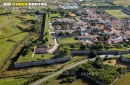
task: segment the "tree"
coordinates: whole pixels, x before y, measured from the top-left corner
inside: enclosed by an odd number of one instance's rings
[[[123,42],[126,42],[126,39],[123,39]]]
[[[101,68],[101,67],[103,64],[103,59],[101,57],[97,57],[94,63],[94,64],[97,68]]]
[[[75,44],[71,44],[70,46],[71,48],[75,48],[76,47]]]
[[[61,46],[59,50],[61,54],[62,53],[65,55],[69,55],[70,53],[70,47],[66,46]]]
[[[42,59],[44,56],[45,55],[41,55]]]
[[[90,48],[95,49],[100,49],[98,50],[104,49],[104,43],[100,42],[95,42],[95,44]]]
[[[103,59],[101,57],[97,57],[95,60],[96,62],[100,62],[103,63]]]
[[[81,49],[83,50],[87,47],[85,45],[81,45],[80,48]]]
[[[97,56],[97,55],[96,51],[91,51],[88,55],[89,58],[93,58]]]
[[[47,33],[49,32],[45,32],[45,35],[49,34]]]
[[[69,77],[65,80],[69,83],[70,83],[76,80],[76,76],[71,76],[73,77]]]
[[[58,36],[64,36],[63,32],[59,32],[61,33],[58,33]]]
[[[48,40],[47,36],[45,39],[45,42],[49,41]]]

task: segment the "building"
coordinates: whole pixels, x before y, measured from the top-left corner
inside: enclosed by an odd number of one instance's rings
[[[44,54],[48,52],[47,50],[49,50],[48,46],[42,45],[37,45],[36,49],[35,47],[34,50],[35,54]]]

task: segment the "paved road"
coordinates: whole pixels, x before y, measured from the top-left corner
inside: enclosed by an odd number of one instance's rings
[[[74,68],[75,67],[88,61],[89,60],[83,60],[79,62],[77,62],[77,63],[70,66],[61,70],[50,75],[36,82],[35,82],[32,84],[30,85],[38,85],[47,80],[55,76],[60,74],[64,71],[68,69]],[[89,59],[90,61],[95,60],[95,58],[91,59]]]
[[[77,18],[79,17],[75,17],[77,21],[81,21]]]
[[[39,15],[35,15],[35,16],[39,23],[41,20],[38,16]]]
[[[35,48],[38,48],[36,47],[38,46],[34,47],[34,50],[32,54],[32,59],[34,57],[35,53]]]
[[[55,44],[53,48],[48,50],[49,53],[52,53],[58,48],[59,44],[58,44],[56,39],[56,35],[54,31],[54,27],[53,29],[51,22],[50,24],[50,28],[52,28],[52,32],[54,36],[54,40]]]
[[[117,57],[117,58],[121,56],[119,55],[107,55],[107,57],[111,58],[116,57]],[[106,58],[106,55],[100,55],[100,57],[104,58],[105,56]]]

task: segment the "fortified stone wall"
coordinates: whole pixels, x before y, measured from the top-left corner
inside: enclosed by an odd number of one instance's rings
[[[106,85],[104,84],[103,83],[99,81],[94,79],[94,78],[87,74],[83,74],[84,76],[90,79],[99,85]]]
[[[130,59],[126,58],[122,56],[120,57],[121,59],[121,61],[126,62],[130,62]]]
[[[116,55],[129,54],[129,51],[113,51],[106,50],[102,51],[96,51],[98,55],[106,55],[107,54],[112,55]],[[92,51],[79,50],[75,51],[71,51],[72,56],[73,55],[75,55],[82,54],[80,55],[86,54],[86,55],[90,53]]]
[[[14,68],[21,68],[34,66],[41,65],[46,64],[44,65],[57,63],[65,62],[71,60],[71,58],[69,57],[63,57],[65,58],[52,59],[47,60],[43,61],[36,61],[32,62],[20,63],[14,63]]]

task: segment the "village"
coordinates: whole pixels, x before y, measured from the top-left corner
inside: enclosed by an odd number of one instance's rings
[[[110,0],[37,0],[33,2],[29,0],[28,2],[0,2],[1,7],[0,8],[0,53],[1,51],[0,59],[0,85],[129,85],[130,65],[130,5],[124,1]]]
[[[117,19],[107,13],[100,12],[100,14],[96,14],[97,10],[93,9],[82,9],[84,10],[80,10],[76,12],[84,15],[82,16],[78,16],[74,19],[69,17],[70,18],[60,18],[53,21],[52,20],[52,25],[54,26],[56,34],[57,34],[58,38],[66,37],[72,37],[76,38],[83,44],[94,44],[94,42],[99,41],[101,41],[105,43],[110,45],[119,43],[123,41],[124,39],[127,40],[129,39],[130,27],[130,23],[129,25],[130,19]],[[77,19],[77,17],[80,17],[80,20]],[[105,38],[103,38],[103,35],[105,35]],[[77,32],[79,34],[74,34]],[[124,28],[126,29],[123,29]]]

